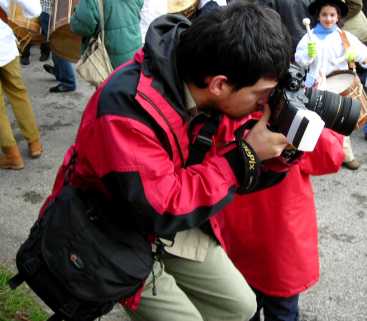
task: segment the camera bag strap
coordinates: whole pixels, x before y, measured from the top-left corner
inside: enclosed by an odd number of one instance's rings
[[[192,140],[192,132],[195,126],[203,122],[203,124],[193,142],[190,144],[189,155],[188,159],[185,165],[186,167],[192,165],[201,163],[204,159],[207,152],[209,151],[213,144],[213,138],[219,126],[219,123],[221,118],[219,113],[215,113],[209,116],[203,113],[195,117],[192,121],[190,125],[189,130],[190,140]]]

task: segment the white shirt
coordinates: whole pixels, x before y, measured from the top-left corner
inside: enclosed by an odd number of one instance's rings
[[[0,67],[1,67],[9,63],[16,58],[20,54],[17,47],[16,38],[11,28],[5,23],[0,19]],[[16,3],[20,5],[23,9],[24,15],[28,18],[36,17],[40,15],[42,10],[41,5],[39,0],[15,0]],[[10,0],[0,0],[0,7],[7,13],[9,14]]]
[[[338,27],[337,30],[327,36],[322,40],[315,35],[311,29],[312,41],[316,41],[317,51],[317,56],[313,59],[308,57],[308,48],[307,50],[309,39],[306,33],[297,45],[295,56],[295,61],[302,66],[306,68],[309,67],[309,71],[306,78],[306,87],[313,83],[313,80],[317,80],[320,76],[320,72],[327,75],[336,70],[348,70],[348,64],[345,58],[345,50],[339,33],[340,29]],[[349,32],[345,31],[347,37],[350,43],[351,48],[356,52],[356,61],[360,63],[365,69],[367,66],[363,64],[363,63],[367,57],[367,47],[359,39]]]
[[[145,40],[145,36],[149,26],[152,21],[158,17],[167,13],[168,11],[168,1],[166,0],[145,0],[142,9],[140,13],[140,28],[142,37],[142,41],[144,44]]]

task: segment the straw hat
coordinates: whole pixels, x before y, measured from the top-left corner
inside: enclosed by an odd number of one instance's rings
[[[178,13],[183,11],[193,6],[195,6],[198,1],[194,0],[168,0],[168,13]]]
[[[347,15],[348,11],[348,6],[341,0],[315,0],[310,4],[308,8],[309,12],[312,16],[315,16],[323,6],[328,5],[328,4],[337,6],[340,10],[341,16],[344,17]]]

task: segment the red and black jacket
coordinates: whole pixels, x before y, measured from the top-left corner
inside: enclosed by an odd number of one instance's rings
[[[190,26],[190,22],[183,17],[168,15],[155,21],[149,29],[144,48],[135,55],[134,60],[120,67],[99,87],[86,106],[75,143],[65,156],[64,163],[59,172],[51,199],[59,192],[64,180],[65,169],[73,151],[76,150],[77,158],[72,181],[75,186],[104,192],[115,203],[120,212],[140,230],[146,233],[162,236],[170,236],[179,231],[202,225],[210,219],[213,230],[219,240],[221,239],[213,214],[218,212],[231,201],[238,187],[236,168],[244,167],[239,157],[237,165],[235,158],[228,159],[228,147],[220,147],[233,140],[233,132],[244,120],[231,120],[225,116],[221,117],[215,138],[215,143],[200,164],[185,166],[188,157],[190,144],[188,131],[190,116],[184,105],[183,82],[178,76],[175,64],[175,47],[181,32]],[[229,149],[234,150],[236,144],[232,144]]]
[[[217,239],[223,244],[215,214],[231,201],[239,186],[237,176],[244,164],[239,157],[228,157],[229,153],[237,153],[235,144],[226,144],[234,141],[234,132],[245,120],[232,120],[222,114],[213,145],[201,163],[187,166],[190,146],[189,129],[191,116],[185,108],[183,82],[179,79],[175,65],[174,50],[181,31],[189,27],[190,22],[183,17],[167,15],[155,21],[150,27],[143,50],[138,51],[133,60],[119,67],[96,91],[86,106],[74,145],[70,147],[59,170],[52,193],[44,205],[57,196],[63,186],[70,160],[73,155],[77,155],[71,178],[72,185],[85,189],[104,193],[114,204],[119,214],[141,232],[158,236],[172,236],[179,231],[200,226],[209,222]],[[282,178],[284,174],[265,180],[261,186],[271,185]],[[133,306],[138,293],[128,305]]]

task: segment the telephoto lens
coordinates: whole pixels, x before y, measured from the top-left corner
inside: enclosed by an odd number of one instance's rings
[[[315,112],[322,118],[325,123],[325,126],[343,135],[349,136],[355,128],[360,115],[361,106],[358,100],[347,97],[341,96],[338,94],[327,91],[325,91],[307,88],[305,94],[309,100],[306,106],[306,108]]]

